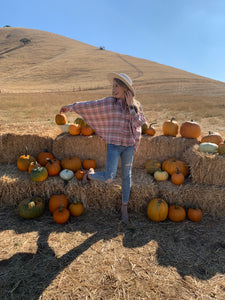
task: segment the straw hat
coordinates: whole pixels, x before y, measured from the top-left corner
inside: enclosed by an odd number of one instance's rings
[[[117,74],[119,73],[112,72],[110,73],[108,73],[107,76],[108,80],[112,83],[114,78],[116,78],[122,81],[129,89],[133,94],[134,95],[135,93],[134,88],[132,86],[132,82],[131,78],[127,75],[123,73]]]

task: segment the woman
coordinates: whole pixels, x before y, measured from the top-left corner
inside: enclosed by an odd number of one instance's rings
[[[141,127],[145,122],[145,118],[140,103],[134,98],[135,92],[132,85],[132,81],[129,76],[123,73],[109,73],[108,78],[112,85],[112,91],[113,97],[109,97],[99,100],[84,102],[80,102],[64,106],[61,108],[60,112],[64,113],[74,111],[83,117],[86,122],[95,130],[96,134],[102,137],[107,142],[107,155],[105,171],[99,172],[95,172],[91,168],[84,178],[84,181],[94,180],[98,180],[109,183],[112,182],[116,175],[118,166],[119,159],[121,156],[122,188],[122,205],[121,209],[122,217],[122,221],[127,224],[129,221],[127,207],[129,199],[131,186],[131,173],[134,151],[137,151],[140,142],[141,134]]]

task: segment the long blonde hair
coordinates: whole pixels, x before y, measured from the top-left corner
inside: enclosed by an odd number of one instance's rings
[[[127,86],[124,82],[117,78],[114,78],[114,79],[119,86],[120,86],[127,92],[128,90],[132,93],[133,97],[133,105],[135,109],[135,110],[138,114],[139,110],[139,106],[137,101],[134,97],[134,94],[133,93]]]

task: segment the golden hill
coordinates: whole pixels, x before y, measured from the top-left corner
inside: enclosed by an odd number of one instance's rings
[[[160,64],[147,60],[137,58],[105,50],[74,40],[55,34],[38,30],[8,27],[0,29],[0,88],[2,92],[33,92],[56,91],[73,91],[93,89],[98,89],[109,87],[105,74],[111,71],[128,73],[134,81],[135,87],[139,90],[144,89],[146,93],[156,94],[160,93],[179,94],[210,95],[216,96],[225,95],[225,83],[202,77],[185,71]]]

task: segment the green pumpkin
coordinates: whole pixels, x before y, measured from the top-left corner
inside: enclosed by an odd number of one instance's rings
[[[87,125],[83,118],[79,117],[77,118],[76,118],[74,122],[75,124],[79,124],[81,127],[81,128]]]
[[[144,123],[142,126],[142,134],[145,134],[147,129],[148,129],[148,123]]]
[[[208,153],[213,154],[218,152],[218,145],[214,143],[206,142],[204,142],[200,144],[199,147],[199,151],[203,152],[207,152]]]
[[[147,173],[152,174],[158,170],[161,169],[161,163],[159,161],[155,160],[151,160],[147,161],[145,165],[145,170],[146,168]]]
[[[30,219],[35,218],[41,216],[44,212],[45,206],[45,202],[39,197],[33,197],[30,199],[25,199],[21,201],[18,207],[19,214],[22,218],[26,219]]]
[[[48,172],[46,168],[42,166],[41,167],[35,168],[31,171],[30,176],[31,181],[40,182],[46,180],[48,176]]]

